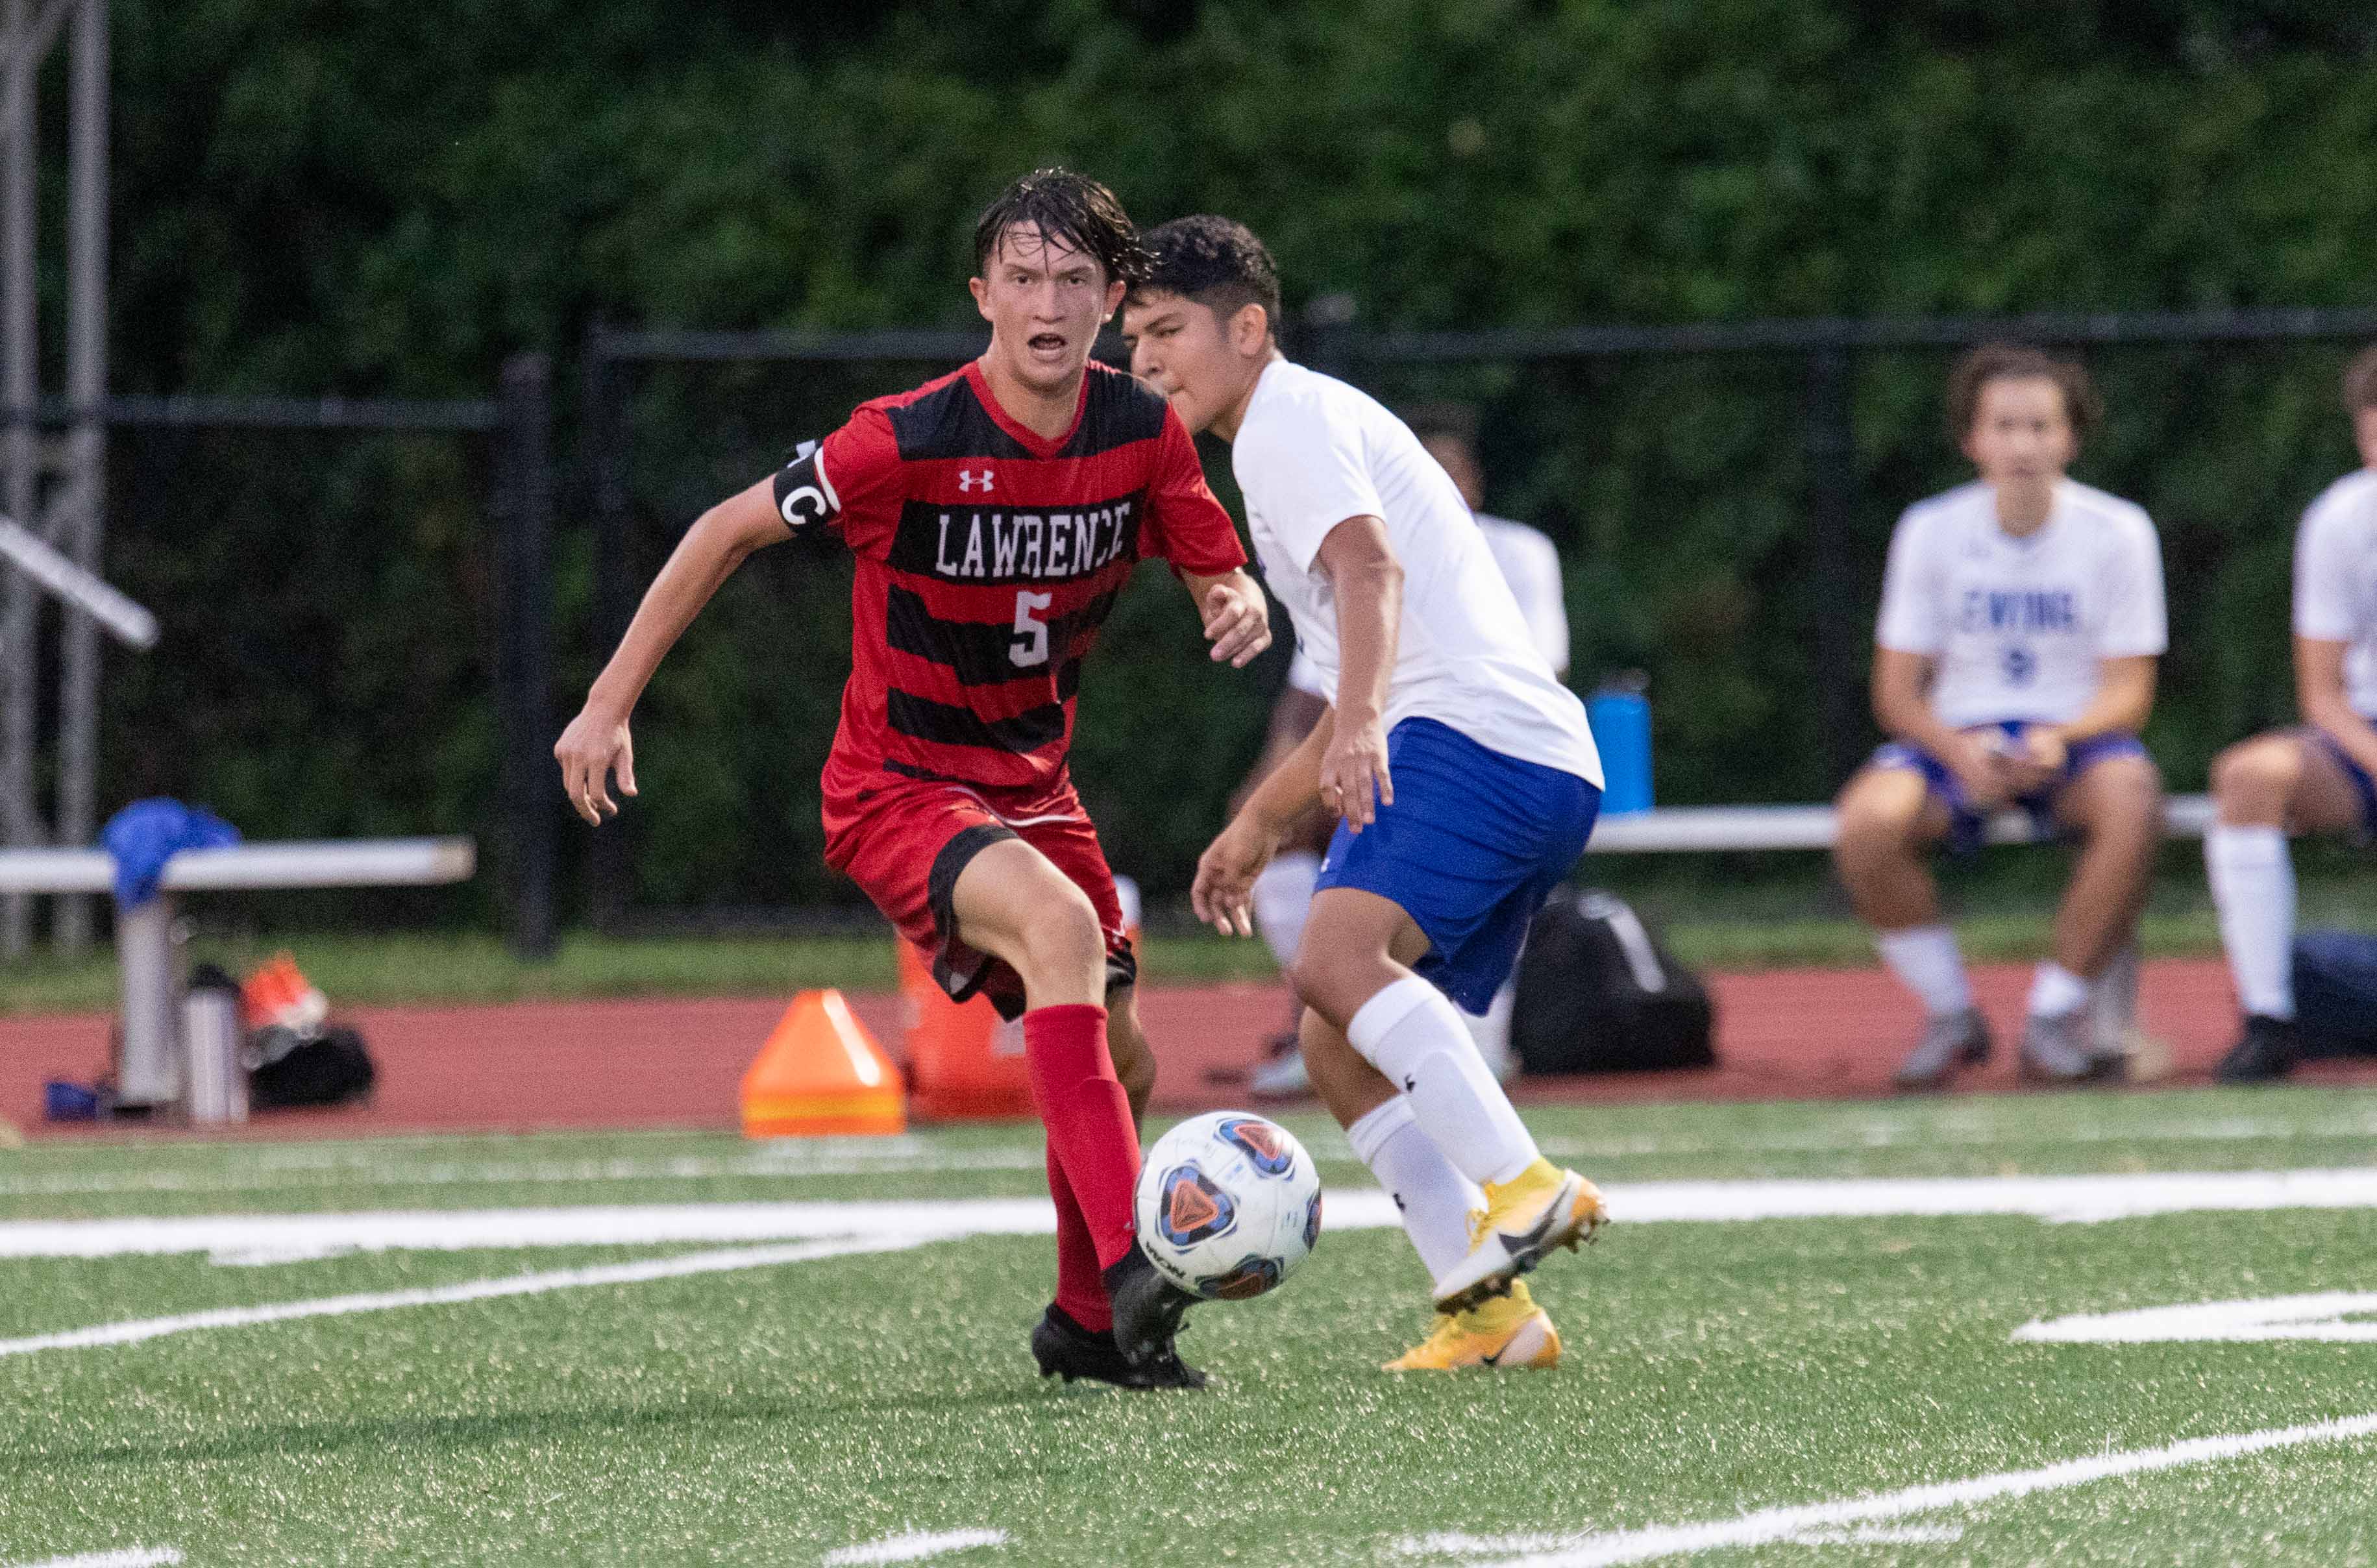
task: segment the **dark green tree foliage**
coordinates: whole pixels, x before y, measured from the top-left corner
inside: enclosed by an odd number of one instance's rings
[[[1279,255],[1293,311],[1322,293],[1350,294],[1368,329],[1997,312],[2365,304],[2377,270],[2377,23],[2366,6],[2118,1],[2016,10],[1953,0],[1717,0],[1212,1],[972,0],[880,7],[283,0],[116,0],[116,340],[118,389],[484,396],[505,352],[533,345],[570,357],[588,321],[711,327],[965,325],[972,217],[1012,173],[1058,159],[1106,177],[1143,220],[1209,208],[1245,217]],[[1811,628],[1826,614],[1869,625],[1883,540],[1898,506],[1960,476],[1938,413],[1941,355],[1903,352],[1857,363],[1860,576],[1816,582],[1807,539],[1801,366],[1790,358],[1358,369],[1390,399],[1461,395],[1483,405],[1496,508],[1541,522],[1566,549],[1579,683],[1628,665],[1652,672],[1663,799],[1819,799],[1836,785],[1816,725]],[[270,505],[232,505],[261,481],[234,464],[180,471],[193,505],[173,517],[119,497],[114,564],[154,551],[133,581],[230,623],[295,614],[299,575],[341,628],[339,658],[293,663],[287,642],[242,663],[238,635],[185,642],[192,668],[112,660],[113,795],[131,780],[213,800],[257,834],[484,826],[494,754],[484,683],[482,468],[460,451],[335,443],[291,456]],[[2176,638],[2153,739],[2174,782],[2193,787],[2221,742],[2285,713],[2286,559],[2294,515],[2351,457],[2333,396],[2337,350],[2112,350],[2096,357],[2114,416],[2080,475],[2144,502],[2163,526]],[[813,792],[845,665],[845,566],[782,551],[762,558],[679,651],[640,716],[639,898],[655,904],[778,903],[846,897],[818,862]],[[1078,774],[1122,867],[1175,891],[1257,738],[1269,683],[1210,671],[1177,588],[1144,577],[1118,612],[1085,688]],[[633,485],[644,576],[687,520],[859,400],[946,367],[902,364],[810,374],[662,366],[637,382]],[[565,518],[565,704],[591,671],[586,537]]]

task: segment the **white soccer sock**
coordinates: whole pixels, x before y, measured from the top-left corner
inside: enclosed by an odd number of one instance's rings
[[[1515,980],[1509,980],[1498,992],[1483,1016],[1463,1012],[1462,1016],[1487,1070],[1499,1081],[1507,1081],[1517,1071],[1517,1063],[1512,1060],[1511,1036],[1515,1000]]]
[[[1973,1005],[1969,984],[1953,932],[1943,924],[1878,932],[1875,944],[1886,965],[1920,1000],[1930,1016],[1945,1016],[1964,1012]]]
[[[1276,855],[1258,876],[1251,891],[1252,912],[1257,930],[1284,969],[1294,962],[1314,896],[1321,858],[1308,850],[1292,850]]]
[[[2028,1012],[2033,1016],[2046,1018],[2060,1017],[2077,1009],[2089,1000],[2090,989],[2087,981],[2050,960],[2037,965],[2028,1002]]]
[[[2220,932],[2244,1012],[2286,1020],[2295,1016],[2290,964],[2296,913],[2296,886],[2285,835],[2277,826],[2215,825],[2204,836],[2205,861]]]
[[[1346,1033],[1355,1049],[1407,1095],[1416,1123],[1463,1175],[1478,1183],[1509,1182],[1540,1157],[1535,1142],[1479,1055],[1457,1008],[1429,983],[1414,976],[1392,982],[1370,997],[1351,1019]]]
[[[1407,1096],[1398,1095],[1374,1109],[1346,1130],[1354,1149],[1396,1204],[1404,1229],[1433,1280],[1446,1276],[1470,1251],[1466,1217],[1484,1204],[1483,1193],[1456,1169],[1417,1124]]]

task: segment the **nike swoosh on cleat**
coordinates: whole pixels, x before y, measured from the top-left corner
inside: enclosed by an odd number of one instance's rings
[[[1565,1182],[1561,1191],[1548,1206],[1542,1219],[1515,1242],[1506,1234],[1498,1233],[1508,1254],[1515,1258],[1532,1251],[1539,1251],[1551,1232],[1559,1224],[1563,1209],[1563,1200],[1572,1197]]]
[[[1499,1351],[1492,1354],[1481,1354],[1481,1364],[1489,1369],[1497,1368],[1504,1351]]]

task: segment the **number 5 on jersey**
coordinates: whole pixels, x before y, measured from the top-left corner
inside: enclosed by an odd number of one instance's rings
[[[1031,668],[1045,664],[1049,656],[1048,625],[1034,613],[1045,612],[1053,603],[1053,594],[1021,589],[1017,592],[1014,621],[1015,641],[1010,644],[1010,658],[1018,668]]]

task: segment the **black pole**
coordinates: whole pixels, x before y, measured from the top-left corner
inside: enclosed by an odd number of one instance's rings
[[[543,353],[525,352],[511,356],[502,368],[496,596],[496,683],[501,729],[500,780],[512,949],[524,958],[548,958],[555,951],[554,828],[558,777],[551,753],[555,732],[550,710],[552,573],[550,550],[553,513],[551,365]]]
[[[1818,707],[1828,794],[1847,779],[1866,752],[1869,723],[1865,684],[1859,681],[1862,596],[1854,591],[1859,578],[1853,552],[1852,527],[1857,496],[1850,355],[1845,344],[1832,343],[1816,348],[1809,357],[1807,446],[1815,590],[1810,603],[1814,612],[1813,650],[1820,674]]]
[[[582,363],[585,492],[593,519],[593,631],[597,663],[608,659],[622,638],[634,612],[636,588],[630,542],[630,520],[627,478],[628,456],[627,374],[615,348],[615,336],[598,322],[588,331]],[[616,931],[623,921],[632,873],[632,848],[625,815],[593,832],[588,866],[592,922],[599,931]]]

